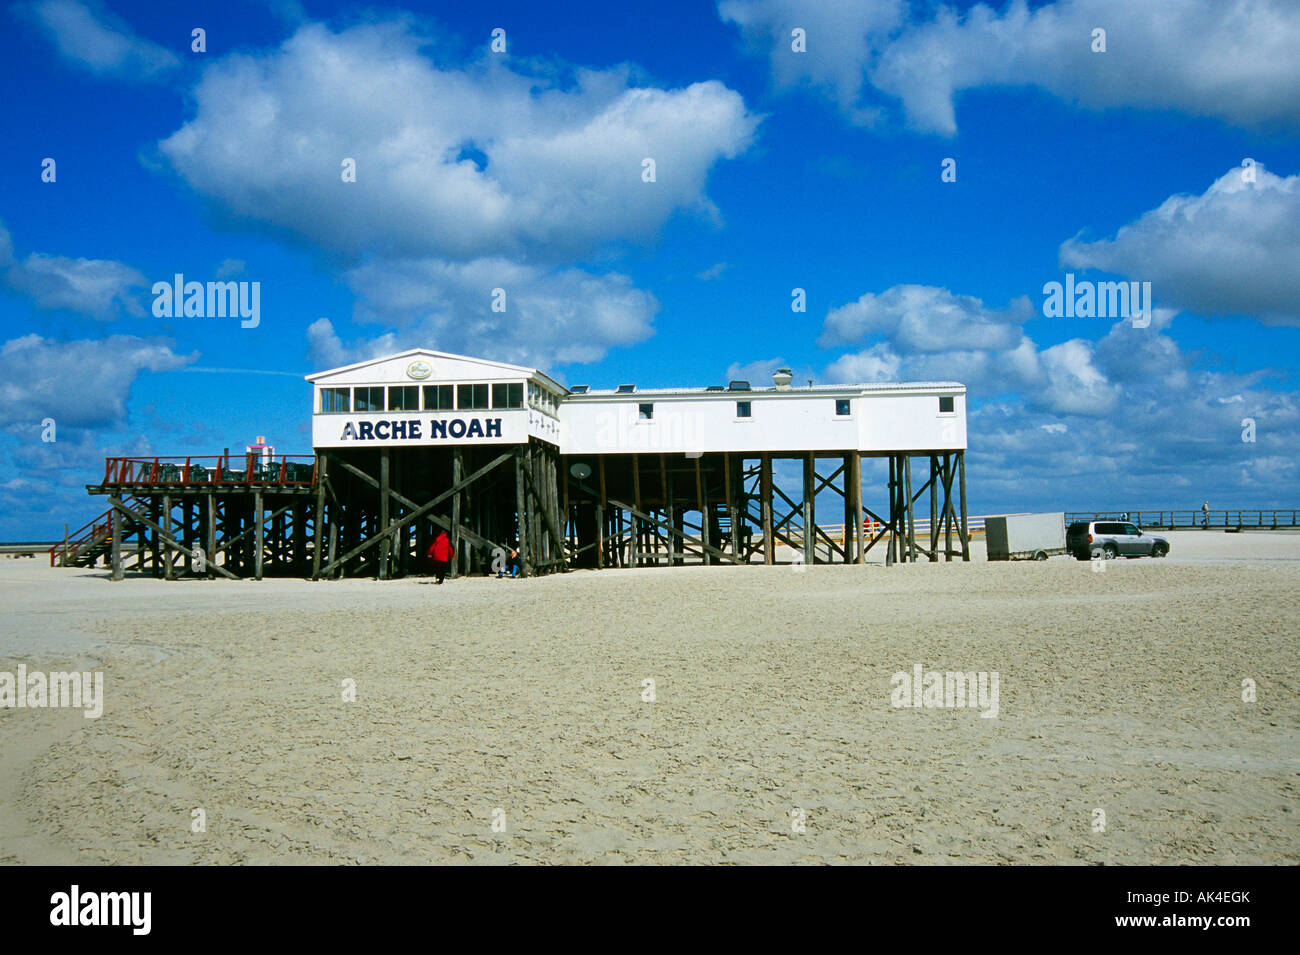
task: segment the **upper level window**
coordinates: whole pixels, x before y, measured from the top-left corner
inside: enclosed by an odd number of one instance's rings
[[[322,388],[321,393],[321,413],[350,412],[350,388]]]
[[[486,383],[468,385],[464,384],[457,386],[457,406],[459,410],[485,410],[489,408],[489,387]]]
[[[385,398],[384,387],[360,387],[354,389],[354,411],[359,412],[385,411]]]
[[[849,416],[851,413],[851,399],[835,399],[835,414],[838,416]]]
[[[653,403],[640,403],[638,416],[639,420],[652,420],[654,415],[654,407]]]
[[[424,411],[449,411],[454,409],[453,392],[453,385],[423,385]]]
[[[419,386],[393,386],[388,388],[388,411],[419,411]]]
[[[752,415],[752,402],[746,401],[736,401],[736,418],[750,418]]]
[[[492,388],[492,408],[497,409],[517,409],[523,407],[523,383],[493,383]]]
[[[939,396],[939,413],[954,413],[954,398],[951,396]]]

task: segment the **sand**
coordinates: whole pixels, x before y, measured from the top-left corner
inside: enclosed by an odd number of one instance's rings
[[[972,564],[692,568],[583,572],[532,580],[461,579],[439,587],[428,581],[108,582],[103,570],[49,569],[42,560],[0,559],[0,670],[94,668],[106,674],[105,714],[95,721],[69,709],[0,709],[0,863],[1085,863],[1300,863],[1296,799],[1300,773],[1300,534],[1181,532],[1167,560],[1109,561],[1103,573],[1065,557],[1037,563]],[[998,717],[982,719],[979,709],[893,707],[891,677],[920,663],[925,669],[998,672]],[[1242,702],[1242,679],[1255,680],[1257,701]],[[207,831],[192,832],[193,810],[203,809]],[[356,702],[343,700],[343,680],[355,680]],[[645,679],[655,680],[655,702],[643,700]]]

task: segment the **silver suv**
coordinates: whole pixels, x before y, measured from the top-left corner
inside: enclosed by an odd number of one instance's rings
[[[1089,560],[1095,557],[1110,559],[1118,557],[1134,558],[1143,556],[1164,557],[1169,553],[1170,546],[1167,539],[1145,533],[1135,524],[1122,521],[1095,521],[1091,522],[1076,522],[1069,525],[1066,537],[1066,549],[1079,560]]]

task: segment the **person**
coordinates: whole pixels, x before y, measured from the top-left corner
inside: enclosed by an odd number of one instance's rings
[[[449,571],[453,553],[451,542],[446,532],[441,530],[428,550],[428,556],[432,559],[437,584],[441,585]]]
[[[511,578],[518,578],[520,571],[520,560],[518,547],[516,545],[511,548],[507,561],[507,567],[510,571]]]
[[[1209,523],[1210,506],[1208,500],[1205,500],[1201,508],[1203,516],[1203,528],[1208,529]]]

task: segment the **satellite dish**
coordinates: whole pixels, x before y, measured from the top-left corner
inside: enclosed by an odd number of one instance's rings
[[[584,480],[592,474],[592,470],[590,466],[584,463],[580,462],[571,466],[570,471],[571,475],[580,481]]]

